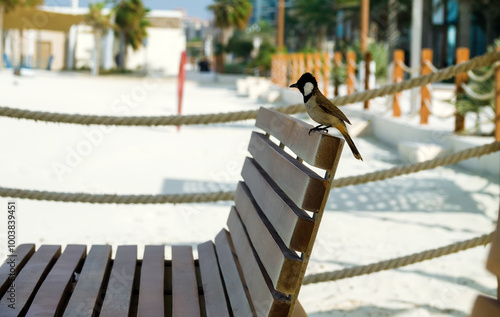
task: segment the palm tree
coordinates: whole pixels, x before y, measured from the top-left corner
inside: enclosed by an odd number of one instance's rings
[[[316,49],[319,50],[325,49],[326,38],[328,29],[333,27],[335,22],[335,10],[337,9],[337,5],[334,1],[324,0],[297,0],[294,5],[293,9],[297,18],[309,36],[315,39]]]
[[[94,45],[93,64],[92,75],[97,76],[99,72],[100,60],[100,45],[101,39],[104,33],[110,26],[110,19],[109,15],[103,15],[102,10],[106,4],[105,2],[98,2],[96,3],[89,3],[89,12],[85,16],[85,20],[88,25],[92,26],[93,30],[94,38]]]
[[[3,36],[3,14],[8,12],[18,7],[34,7],[38,5],[42,5],[44,2],[43,0],[0,0],[0,69],[3,64],[3,41],[4,37]],[[22,64],[22,49],[21,51],[21,66]],[[22,29],[20,31],[22,34]],[[22,44],[21,45],[22,48]]]
[[[214,13],[214,26],[220,29],[218,42],[219,50],[216,66],[217,72],[223,72],[224,68],[224,63],[221,57],[222,52],[221,48],[226,46],[231,32],[234,27],[243,30],[247,25],[252,13],[252,6],[249,0],[215,0],[215,3],[209,6],[208,9]]]
[[[121,0],[115,7],[115,21],[116,31],[118,34],[120,43],[120,47],[118,63],[121,69],[125,68],[127,46],[131,46],[134,51],[138,49],[142,46],[144,40],[147,36],[147,32],[146,28],[151,25],[150,21],[146,17],[150,10],[146,8],[141,0]]]

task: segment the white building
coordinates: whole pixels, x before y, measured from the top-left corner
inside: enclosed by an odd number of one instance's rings
[[[88,12],[88,8],[66,7],[41,7],[37,9],[19,9],[5,15],[3,24],[6,36],[4,51],[11,65],[19,66],[19,56],[22,49],[25,67],[46,69],[50,65],[50,70],[89,68],[93,67],[94,37],[91,27],[83,23],[83,16]],[[181,53],[186,50],[186,39],[181,23],[182,11],[153,10],[148,15],[151,25],[147,30],[148,36],[144,42],[144,46],[135,51],[128,47],[126,65],[128,69],[136,70],[153,71],[169,76],[178,74]],[[102,39],[100,66],[104,69],[110,69],[116,67],[115,60],[119,50],[119,43],[112,30]],[[24,29],[21,38],[19,29]],[[35,23],[42,20],[44,23]]]

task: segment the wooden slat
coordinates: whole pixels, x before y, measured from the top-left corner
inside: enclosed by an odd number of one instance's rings
[[[198,291],[194,261],[191,246],[186,246],[174,245],[172,248],[172,281],[173,303],[173,317],[199,317],[200,313]]]
[[[103,288],[111,257],[111,246],[107,245],[93,245],[90,250],[85,261],[80,275],[73,293],[64,312],[64,317],[83,317],[94,316],[100,308],[101,292]]]
[[[225,293],[221,273],[219,269],[219,266],[213,243],[210,241],[198,245],[198,251],[200,272],[203,289],[205,304],[205,306],[207,317],[221,317],[230,316],[228,306],[226,303],[227,299]]]
[[[15,290],[11,292],[10,287],[0,301],[0,311],[2,317],[6,317],[24,315],[47,274],[61,253],[61,247],[54,245],[42,245],[26,264],[14,281],[15,286]],[[14,308],[9,307],[11,294],[14,294],[15,300],[15,304]]]
[[[51,317],[60,315],[65,304],[69,297],[72,283],[75,272],[82,263],[86,255],[86,245],[68,245],[63,253],[59,258],[38,291],[27,313],[26,317]]]
[[[234,316],[254,316],[254,310],[250,303],[249,298],[248,290],[244,284],[244,279],[242,279],[242,275],[236,261],[234,249],[229,233],[224,229],[215,237],[215,242],[216,250],[219,261],[220,268],[229,299],[232,312]]]
[[[287,246],[293,250],[301,252],[305,252],[309,244],[314,226],[314,220],[305,212],[296,206],[293,202],[259,166],[252,158],[246,158],[242,172],[243,179],[266,216]]]
[[[253,198],[250,192],[244,183],[240,183],[237,188],[235,195],[236,210],[242,220],[254,247],[268,274],[272,281],[274,288],[279,291],[290,294],[296,290],[297,284],[297,279],[302,265],[302,261],[295,252],[287,248],[277,233],[264,215],[262,211]]]
[[[145,247],[145,250],[142,265],[140,279],[139,301],[138,306],[138,317],[149,317],[164,316],[164,282],[165,262],[164,247],[163,245],[157,246],[150,245]]]
[[[272,282],[256,256],[248,238],[247,234],[235,208],[232,207],[228,220],[228,226],[235,250],[244,275],[253,305],[255,308],[258,316],[266,316],[270,315],[287,316],[290,309],[290,302],[287,300],[286,295],[276,291],[272,286]]]
[[[35,244],[22,244],[17,247],[13,255],[8,257],[4,262],[0,268],[0,299],[4,295],[10,285],[9,277],[11,273],[11,269],[13,270],[12,273],[18,274],[32,255],[35,253]]]
[[[133,245],[129,245],[127,246],[118,246],[114,262],[112,267],[108,284],[100,315],[100,317],[129,317],[134,278],[136,273],[137,257],[137,246]]]
[[[308,316],[300,302],[297,300],[294,306],[293,312],[291,317],[308,317]]]
[[[496,317],[500,316],[500,302],[494,299],[479,295],[477,298],[470,316],[473,317]]]
[[[307,210],[315,212],[319,212],[327,186],[328,182],[292,157],[262,134],[254,132],[253,131],[249,146],[249,151],[257,162],[285,193],[300,207]]]
[[[258,113],[255,125],[259,128],[272,135],[278,139],[306,162],[312,165],[329,171],[335,165],[336,153],[337,149],[340,150],[339,145],[344,142],[343,140],[328,134],[318,133],[314,133],[308,134],[309,130],[313,127],[302,121],[296,119],[284,114],[279,113],[273,110],[261,107]]]

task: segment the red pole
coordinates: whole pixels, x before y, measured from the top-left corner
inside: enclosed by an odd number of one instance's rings
[[[180,67],[179,66],[178,81],[178,115],[182,115],[182,106],[183,92],[183,88],[185,80],[186,75],[185,72],[186,56],[186,52],[184,50],[181,54]],[[177,130],[180,131],[180,126],[177,126]]]

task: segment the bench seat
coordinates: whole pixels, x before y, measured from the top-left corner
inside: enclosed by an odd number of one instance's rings
[[[298,302],[299,292],[343,147],[343,140],[324,133],[308,134],[311,126],[301,121],[269,109],[260,108],[255,126],[262,132],[253,131],[247,149],[251,155],[245,159],[241,175],[243,180],[238,183],[226,225],[213,240],[193,246],[186,245],[172,246],[170,254],[166,254],[164,245],[146,245],[143,254],[138,254],[137,245],[117,246],[115,258],[110,245],[93,245],[87,250],[87,245],[69,244],[64,249],[56,245],[42,245],[36,250],[33,244],[20,245],[0,268],[0,317],[18,316],[109,317],[203,316],[224,317],[271,316],[276,317],[307,316]],[[8,277],[11,272],[17,273],[14,280]]]

